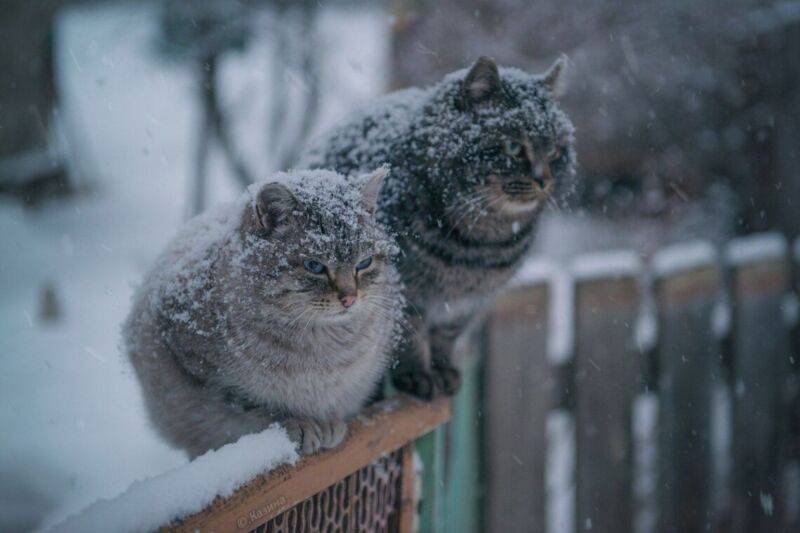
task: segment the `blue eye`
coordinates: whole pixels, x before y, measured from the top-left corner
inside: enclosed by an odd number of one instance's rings
[[[304,268],[308,271],[314,274],[322,274],[325,270],[325,266],[321,263],[317,261],[313,260],[305,260],[303,263]]]
[[[358,263],[355,268],[357,272],[365,269],[369,267],[372,263],[373,259],[372,257],[367,257],[369,258],[364,259]]]

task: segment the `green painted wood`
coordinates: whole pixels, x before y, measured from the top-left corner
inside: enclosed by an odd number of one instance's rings
[[[419,527],[418,532],[423,533],[440,533],[444,531],[445,517],[445,442],[447,424],[440,427],[417,440],[416,449],[423,466],[423,475],[420,506]]]
[[[453,411],[447,437],[446,515],[444,531],[448,533],[479,533],[482,529],[481,500],[482,496],[481,467],[481,340],[480,335],[474,335],[462,350],[462,387],[454,399],[452,406]]]

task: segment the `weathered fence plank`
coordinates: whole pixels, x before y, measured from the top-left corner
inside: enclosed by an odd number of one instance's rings
[[[691,248],[686,245],[665,250],[655,256],[653,263],[656,277],[655,289],[658,314],[659,431],[658,448],[659,453],[658,502],[659,511],[658,530],[666,532],[678,531],[688,533],[711,530],[716,521],[711,506],[712,481],[711,430],[713,390],[722,379],[719,351],[711,324],[711,318],[720,288],[720,276],[715,264],[714,250],[708,244],[695,244]]]
[[[779,235],[760,235],[734,241],[726,249],[726,258],[732,270],[731,275],[733,298],[733,370],[734,382],[733,435],[733,480],[732,531],[742,533],[779,531],[781,516],[781,464],[785,449],[781,434],[786,432],[787,418],[783,398],[789,367],[789,338],[781,308],[790,281],[785,242]]]
[[[800,531],[800,236],[794,240],[792,259],[793,299],[791,303],[792,307],[789,311],[792,335],[791,362],[791,394],[789,399],[790,425],[789,434],[788,453],[790,460],[789,470],[785,477],[788,485],[785,499],[787,506],[787,531]]]
[[[584,258],[572,268],[576,277],[575,300],[576,331],[575,346],[575,407],[577,448],[576,453],[576,526],[578,530],[624,533],[631,531],[634,513],[632,487],[632,441],[631,424],[632,400],[639,387],[641,375],[641,359],[634,345],[632,328],[638,313],[638,288],[636,278],[639,268],[636,255],[619,253],[602,257]]]
[[[545,531],[545,491],[546,421],[553,397],[553,377],[546,354],[548,334],[548,313],[549,291],[546,282],[515,288],[500,299],[488,320],[485,371],[485,475],[487,490],[485,525],[487,531],[513,532],[518,531],[539,533]]]

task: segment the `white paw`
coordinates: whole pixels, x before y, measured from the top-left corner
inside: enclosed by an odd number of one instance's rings
[[[327,449],[335,447],[342,442],[347,430],[347,426],[343,421],[339,420],[320,422],[308,419],[292,419],[284,422],[284,426],[290,439],[294,442],[298,444],[298,451],[303,455],[310,455],[322,449]]]
[[[322,447],[328,449],[336,447],[343,441],[347,431],[347,424],[341,420],[337,419],[335,420],[327,421],[320,424],[320,428],[322,429]]]

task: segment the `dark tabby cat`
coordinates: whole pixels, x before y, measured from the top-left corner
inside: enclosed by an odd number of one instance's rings
[[[459,387],[459,373],[450,360],[456,338],[515,272],[529,248],[538,214],[567,176],[572,174],[575,161],[572,124],[554,100],[561,88],[566,59],[561,57],[544,75],[531,75],[514,68],[499,69],[493,61],[482,57],[470,69],[449,74],[442,82],[425,89],[410,89],[391,94],[331,133],[309,151],[301,164],[311,168],[332,168],[349,175],[387,163],[393,170],[381,189],[379,209],[386,222],[397,232],[402,253],[397,263],[406,288],[408,321],[413,333],[399,346],[392,379],[396,387],[424,398],[453,394]]]

